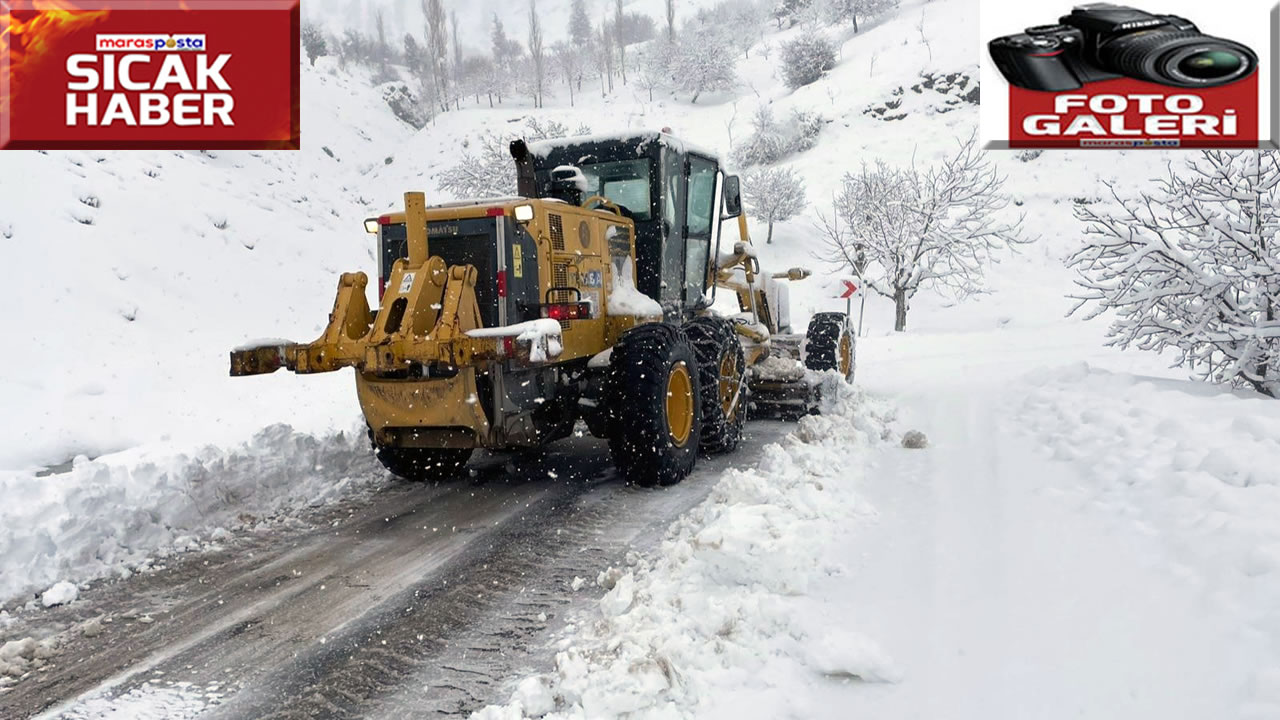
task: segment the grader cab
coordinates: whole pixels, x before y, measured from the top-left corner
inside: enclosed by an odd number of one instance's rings
[[[748,408],[774,397],[793,415],[812,409],[817,386],[795,360],[780,360],[788,341],[771,344],[782,325],[769,307],[772,276],[761,275],[741,220],[732,252],[720,252],[722,224],[741,217],[738,179],[725,174],[715,156],[688,146],[665,133],[645,133],[512,144],[520,196],[428,206],[422,193],[405,193],[404,209],[365,221],[379,243],[378,309],[369,307],[365,273],[343,274],[327,328],[316,342],[247,347],[231,353],[231,375],[264,374],[284,367],[300,374],[355,368],[356,389],[378,457],[394,474],[411,479],[441,478],[460,469],[475,448],[500,449],[538,446],[569,435],[579,420],[597,437],[607,438],[615,463],[628,480],[643,485],[675,483],[691,472],[699,453],[726,452],[737,447]],[[725,318],[708,311],[717,286],[737,294],[742,314]],[[829,364],[853,372],[824,341],[816,343],[809,365]],[[748,371],[765,365],[771,354],[787,372],[762,375]],[[837,342],[852,342],[846,323],[836,323]],[[779,276],[799,280],[806,272],[794,269]],[[752,402],[752,383],[767,399]]]

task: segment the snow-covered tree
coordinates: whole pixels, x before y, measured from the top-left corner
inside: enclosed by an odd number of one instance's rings
[[[848,22],[852,24],[855,33],[859,31],[859,20],[868,20],[876,18],[897,10],[899,6],[899,0],[828,0],[827,14],[833,22]]]
[[[625,15],[623,8],[623,0],[615,0],[615,13],[613,23],[613,37],[618,54],[618,66],[621,72],[621,78],[624,85],[627,83],[626,70],[626,49],[627,41],[625,37],[624,23]]]
[[[546,55],[541,28],[536,6],[536,0],[530,0],[529,11],[529,35],[528,40],[532,78],[532,91],[535,107],[543,107],[543,95],[546,73]]]
[[[648,100],[652,102],[654,90],[668,83],[670,75],[668,68],[670,58],[672,54],[672,46],[662,41],[656,41],[648,44],[644,51],[636,56],[635,74],[638,84],[648,92]]]
[[[742,194],[754,217],[767,223],[767,244],[771,243],[775,223],[787,221],[802,212],[807,205],[806,193],[803,179],[790,168],[768,168],[748,172],[743,181]]]
[[[644,42],[654,38],[657,34],[655,20],[650,16],[636,12],[623,12],[617,22],[619,42],[624,46]]]
[[[588,53],[583,49],[569,42],[561,42],[552,47],[552,56],[557,70],[568,86],[571,108],[574,104],[574,85],[579,82],[590,60]]]
[[[523,132],[505,136],[492,133],[487,133],[480,137],[474,149],[468,148],[463,152],[460,162],[441,173],[440,188],[460,199],[514,196],[517,191],[516,166],[509,153],[509,142],[522,134],[528,141],[568,136],[568,127],[555,121],[540,122],[535,118],[529,118]],[[580,135],[590,134],[591,128],[581,124],[573,133]]]
[[[390,55],[389,48],[386,37],[385,26],[382,9],[380,9],[375,12],[375,34],[373,40],[371,55],[372,61],[381,68],[385,69],[387,63]]]
[[[501,105],[503,95],[508,93],[514,77],[514,60],[520,56],[522,51],[518,43],[507,36],[500,16],[495,11],[491,27],[491,37],[494,71],[489,83],[489,93],[497,96],[497,101]]]
[[[440,188],[459,199],[471,199],[512,196],[516,194],[517,187],[515,166],[508,149],[509,140],[493,133],[487,133],[479,139],[477,150],[465,149],[459,163],[441,173]]]
[[[1117,208],[1098,210],[1082,205],[1075,213],[1085,224],[1085,246],[1068,260],[1079,273],[1078,310],[1087,306],[1090,319],[1111,311],[1116,316],[1109,332],[1112,345],[1155,351],[1172,350],[1178,353],[1177,364],[1203,380],[1243,387],[1280,398],[1280,156],[1273,152],[1241,151],[1209,151],[1188,159],[1157,185],[1155,191],[1128,198],[1111,189]]]
[[[667,61],[667,69],[674,81],[677,89],[691,94],[691,103],[696,103],[702,93],[731,89],[737,82],[736,69],[737,57],[724,37],[718,34],[700,33],[696,27],[681,33]]]
[[[423,71],[425,60],[423,50],[411,33],[405,33],[403,40],[403,54],[405,67],[411,74],[417,76]]]
[[[772,14],[776,21],[779,30],[783,29],[785,23],[788,27],[795,24],[799,16],[813,5],[813,0],[780,0],[775,6]]]
[[[328,51],[327,44],[323,33],[318,26],[311,23],[303,23],[301,30],[301,37],[302,45],[311,65],[314,66],[317,59],[326,55]]]
[[[784,81],[789,88],[795,89],[815,82],[836,66],[836,57],[834,48],[821,32],[805,33],[783,45],[782,62],[782,72]]]
[[[896,331],[905,331],[910,301],[924,287],[960,298],[981,292],[985,266],[998,261],[994,253],[1027,242],[1020,233],[1021,220],[1010,224],[999,217],[1010,201],[1000,193],[1003,181],[978,148],[976,135],[963,142],[956,154],[926,170],[893,168],[880,161],[873,167],[864,166],[858,174],[846,174],[830,216],[819,214],[819,229],[824,233],[825,259],[856,271],[866,286],[896,302]]]
[[[426,20],[426,33],[425,58],[440,111],[447,111],[452,99],[448,69],[449,54],[445,12],[442,0],[422,0],[423,9]]]
[[[742,52],[745,57],[749,57],[749,49],[761,38],[760,25],[764,17],[761,7],[756,1],[726,0],[715,5],[698,9],[693,22],[698,28],[700,33],[720,35],[737,52]]]
[[[605,21],[601,23],[599,31],[595,36],[594,53],[592,61],[601,81],[602,97],[613,90],[614,56],[614,45],[613,30],[610,23]]]
[[[465,94],[473,96],[476,104],[480,102],[480,95],[487,93],[490,85],[493,71],[493,61],[484,55],[465,56],[455,70],[456,81],[463,89]]]
[[[572,0],[569,21],[570,39],[577,47],[585,47],[593,41],[593,29],[591,21],[586,9],[585,0]]]

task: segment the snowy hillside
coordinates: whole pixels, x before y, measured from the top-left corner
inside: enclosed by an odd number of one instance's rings
[[[299,153],[215,152],[8,152],[0,157],[0,212],[6,267],[22,269],[8,289],[30,309],[23,318],[33,331],[23,348],[0,361],[0,429],[8,440],[0,446],[0,468],[12,470],[61,463],[79,455],[95,456],[159,440],[222,443],[242,439],[269,422],[286,419],[309,431],[330,428],[338,417],[344,429],[356,411],[348,378],[320,377],[307,392],[269,381],[232,382],[227,376],[227,352],[249,338],[285,335],[308,341],[322,328],[340,271],[370,267],[372,250],[360,220],[387,204],[370,193],[365,176],[392,156],[410,132],[363,81],[322,65],[317,70],[304,66],[303,87],[308,139]]]

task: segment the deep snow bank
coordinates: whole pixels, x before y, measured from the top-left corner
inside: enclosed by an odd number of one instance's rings
[[[1118,522],[1134,523],[1143,533],[1161,538],[1165,565],[1203,590],[1206,606],[1231,618],[1242,631],[1242,641],[1276,647],[1280,638],[1280,523],[1280,401],[1191,381],[1168,380],[1100,370],[1081,363],[1063,368],[1033,372],[1021,384],[1022,392],[1011,410],[1011,426],[1034,435],[1034,442],[1058,459],[1081,467],[1081,485],[1066,490],[1066,501],[1111,512]],[[1224,711],[1224,717],[1280,718],[1280,665],[1258,666],[1252,678],[1241,678],[1248,699],[1237,715]]]
[[[299,433],[284,425],[266,427],[245,444],[227,450],[211,446],[191,454],[153,446],[91,460],[79,457],[70,472],[44,477],[23,473],[0,474],[0,553],[0,605],[13,598],[39,592],[59,581],[82,581],[112,573],[128,574],[149,564],[152,557],[198,547],[228,537],[228,529],[251,529],[276,517],[289,517],[365,488],[377,487],[390,480],[373,456],[361,425],[345,433],[317,436]]]
[[[805,717],[806,688],[858,678],[865,681],[895,681],[898,672],[872,641],[855,632],[838,598],[819,587],[842,573],[843,539],[860,517],[874,512],[855,492],[869,448],[890,435],[888,406],[830,375],[826,380],[824,415],[807,417],[786,441],[766,448],[764,459],[754,469],[726,471],[707,500],[674,523],[657,553],[624,569],[609,568],[597,580],[610,591],[562,642],[553,673],[521,680],[508,705],[488,707],[472,716],[486,720],[532,717],[577,718],[624,717],[703,717],[712,712],[752,706],[755,717],[779,716],[785,707]],[[764,709],[777,704],[777,714]]]

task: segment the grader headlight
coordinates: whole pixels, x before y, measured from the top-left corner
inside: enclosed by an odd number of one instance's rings
[[[523,223],[527,223],[533,220],[535,215],[534,209],[532,205],[517,205],[514,209],[514,216],[517,222]]]
[[[378,234],[379,222],[378,218],[369,218],[364,221],[364,228],[368,234]]]

